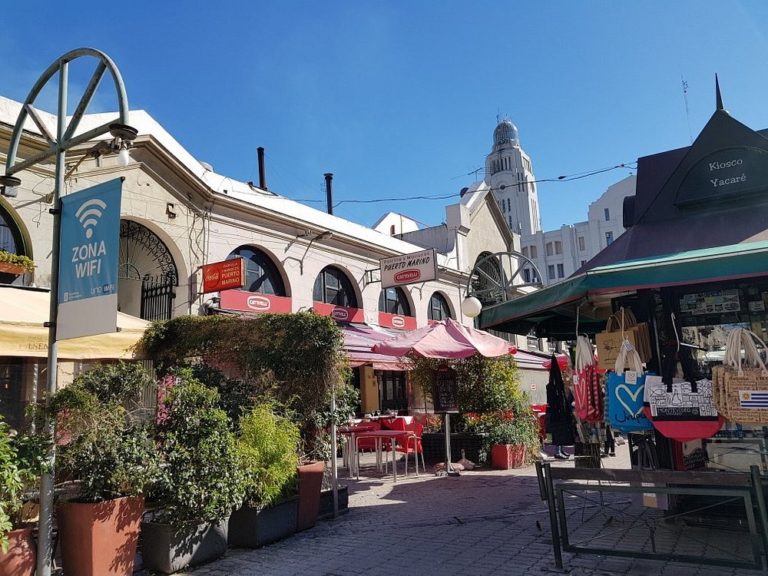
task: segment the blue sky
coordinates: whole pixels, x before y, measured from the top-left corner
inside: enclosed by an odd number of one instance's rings
[[[148,110],[192,155],[213,165],[217,172],[242,180],[257,180],[256,147],[266,147],[268,187],[278,193],[325,209],[323,172],[334,172],[335,214],[370,226],[385,211],[403,212],[428,225],[440,224],[450,199],[356,203],[361,200],[454,195],[471,183],[489,151],[497,115],[511,118],[519,128],[521,143],[531,157],[537,179],[576,175],[634,161],[640,156],[689,145],[714,111],[714,75],[719,74],[725,106],[736,119],[755,129],[768,127],[768,3],[763,0],[535,1],[418,1],[231,1],[37,2],[6,0],[3,9],[4,31],[0,38],[0,94],[22,101],[38,77],[57,57],[82,45],[103,50],[115,61],[125,80],[131,108]],[[630,173],[625,168],[574,181],[538,184],[544,229],[586,219],[587,207],[610,185]],[[95,104],[106,110],[114,108],[108,90]],[[687,81],[687,111],[681,80]]]

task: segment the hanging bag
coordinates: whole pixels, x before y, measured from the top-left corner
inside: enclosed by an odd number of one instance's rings
[[[758,342],[764,351],[767,345],[753,332],[740,328],[736,328],[729,333],[726,343],[726,352],[724,365],[713,368],[713,379],[715,386],[715,395],[717,406],[727,419],[742,424],[768,424],[768,371],[757,347]]]
[[[592,353],[592,346],[588,338],[582,335],[577,337],[575,366],[576,370],[573,376],[574,412],[579,419],[586,422],[595,423],[603,422],[604,416],[604,398],[600,375]]]
[[[641,360],[637,352],[627,340],[622,347],[616,360],[614,367],[615,372],[609,372],[606,386],[607,406],[607,419],[612,428],[626,433],[643,431],[651,429],[652,425],[643,411],[644,393],[646,376],[643,372]],[[625,371],[628,366],[629,370]]]
[[[609,317],[604,331],[596,335],[596,342],[598,357],[598,367],[608,370],[612,370],[625,339],[629,341],[638,354],[642,362],[648,362],[651,356],[650,337],[647,323],[638,324],[634,315],[631,310],[622,307],[614,314]]]

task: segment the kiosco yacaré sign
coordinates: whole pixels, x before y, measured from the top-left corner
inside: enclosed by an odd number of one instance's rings
[[[207,293],[232,289],[243,288],[245,281],[245,261],[243,257],[239,257],[227,260],[204,265],[202,270],[203,278],[203,288],[202,293]]]

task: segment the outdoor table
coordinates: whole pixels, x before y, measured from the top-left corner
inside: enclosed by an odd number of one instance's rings
[[[342,447],[342,464],[348,468],[350,477],[354,475],[357,462],[356,453],[354,458],[351,448],[355,447],[355,454],[357,449],[357,444],[355,439],[355,435],[361,433],[375,430],[376,424],[362,422],[357,424],[339,427],[337,431],[345,437],[345,441]]]
[[[360,438],[374,438],[376,442],[377,460],[377,469],[380,469],[382,459],[381,457],[383,442],[386,439],[395,439],[399,437],[406,436],[415,439],[416,435],[414,432],[406,430],[373,430],[365,432],[361,432],[356,435],[353,443],[354,449],[354,456],[357,461],[359,459],[358,442]],[[393,461],[392,465],[393,473],[393,481],[397,482],[396,460],[395,456],[394,443],[393,446]],[[356,466],[357,476],[359,480],[359,461]],[[416,459],[416,474],[418,477],[418,459]],[[407,465],[404,473],[407,478]]]

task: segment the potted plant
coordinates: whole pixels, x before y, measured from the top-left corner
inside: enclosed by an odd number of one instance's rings
[[[274,404],[264,403],[255,406],[251,411],[240,418],[237,450],[244,483],[244,505],[232,513],[229,522],[229,545],[254,548],[265,545],[293,534],[297,527],[298,501],[296,494],[297,481],[298,449],[300,437],[299,427],[286,417],[276,414]]]
[[[66,434],[58,436],[60,444],[56,461],[57,477],[70,479],[67,492],[74,495],[59,503],[56,510],[63,567],[66,573],[82,575],[131,575],[133,571],[146,490],[159,479],[160,469],[151,431],[137,416],[138,397],[144,387],[152,383],[152,377],[138,364],[119,363],[99,366],[78,376],[71,385],[59,391],[51,398],[50,407]]]
[[[218,407],[219,395],[196,379],[188,367],[174,371],[173,384],[166,393],[157,423],[157,441],[164,472],[152,495],[157,506],[153,520],[142,524],[142,551],[145,568],[167,574],[178,571],[185,567],[213,560],[224,554],[227,544],[227,520],[233,509],[241,505],[243,493],[243,480],[237,456],[235,435],[230,431],[226,413]]]
[[[31,576],[35,573],[36,561],[35,547],[32,535],[33,527],[26,521],[25,514],[27,504],[25,496],[37,483],[44,466],[46,447],[41,437],[14,435],[0,416],[0,574],[12,576]]]
[[[517,405],[516,410],[498,411],[480,414],[469,413],[464,415],[466,425],[469,429],[485,435],[483,451],[494,469],[504,469],[519,468],[525,464],[529,455],[534,454],[538,443],[538,430],[536,417],[530,407],[523,405]]]
[[[26,272],[31,272],[34,268],[34,263],[29,257],[2,250],[0,250],[0,273],[5,273],[9,274],[20,275]]]

